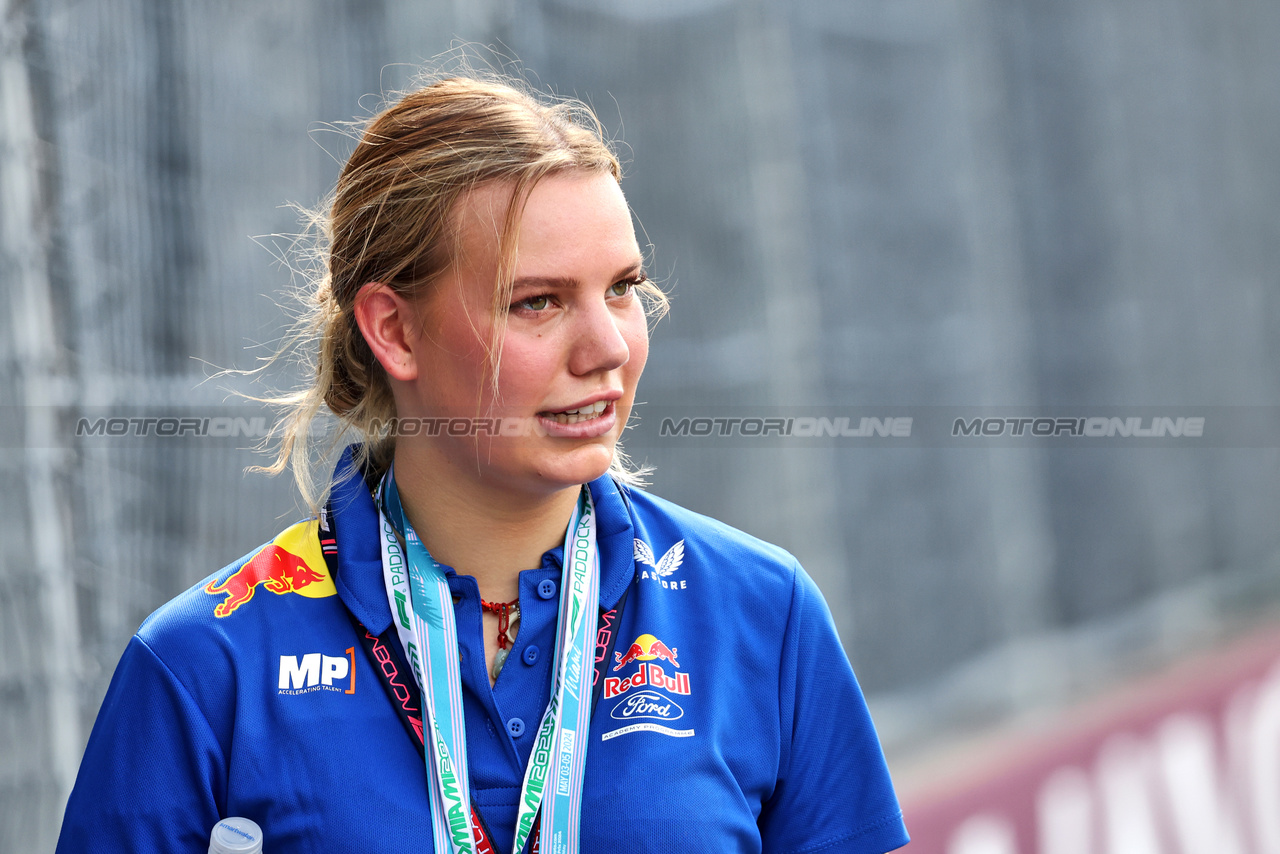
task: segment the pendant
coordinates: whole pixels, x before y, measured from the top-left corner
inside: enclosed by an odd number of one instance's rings
[[[495,654],[491,672],[494,680],[496,681],[509,655],[510,650],[507,648],[499,648]]]

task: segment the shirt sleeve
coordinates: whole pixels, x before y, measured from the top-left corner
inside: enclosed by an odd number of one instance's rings
[[[136,636],[129,643],[116,670],[90,736],[75,785],[68,801],[57,849],[58,853],[84,852],[206,851],[211,830],[219,818],[216,793],[225,792],[223,752],[205,717],[188,691],[142,639]]]
[[[812,579],[797,565],[789,619],[782,649],[780,703],[783,741],[777,786],[762,810],[759,821],[764,853],[773,854],[801,854],[805,852],[864,854],[882,854],[905,845],[909,841],[881,747],[863,696],[838,638],[828,608]]]

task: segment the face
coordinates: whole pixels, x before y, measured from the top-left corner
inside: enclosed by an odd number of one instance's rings
[[[489,486],[545,493],[588,482],[606,472],[629,414],[648,350],[646,316],[634,285],[643,280],[642,261],[626,201],[616,180],[604,173],[569,173],[543,178],[529,194],[519,228],[513,293],[499,320],[492,315],[499,260],[499,231],[511,193],[509,185],[484,186],[461,198],[455,213],[461,241],[459,263],[421,302],[421,328],[411,341],[418,373],[411,389],[397,394],[397,413],[425,417],[502,417],[507,435],[438,436],[420,440],[429,465],[449,467],[460,476],[480,478]],[[497,329],[500,358],[495,389],[489,352]]]

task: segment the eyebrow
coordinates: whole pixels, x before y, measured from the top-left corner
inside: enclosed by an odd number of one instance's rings
[[[577,288],[581,286],[581,282],[573,277],[541,276],[525,276],[517,279],[512,283],[513,290],[519,288],[545,288],[554,289]],[[613,275],[611,281],[616,282],[635,274],[643,269],[643,260],[637,260]]]

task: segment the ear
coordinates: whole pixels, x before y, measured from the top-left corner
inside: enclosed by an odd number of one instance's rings
[[[411,343],[419,331],[416,314],[410,302],[383,283],[371,282],[363,285],[357,295],[353,310],[358,327],[376,359],[392,379],[403,381],[414,381],[418,375],[416,360]]]

